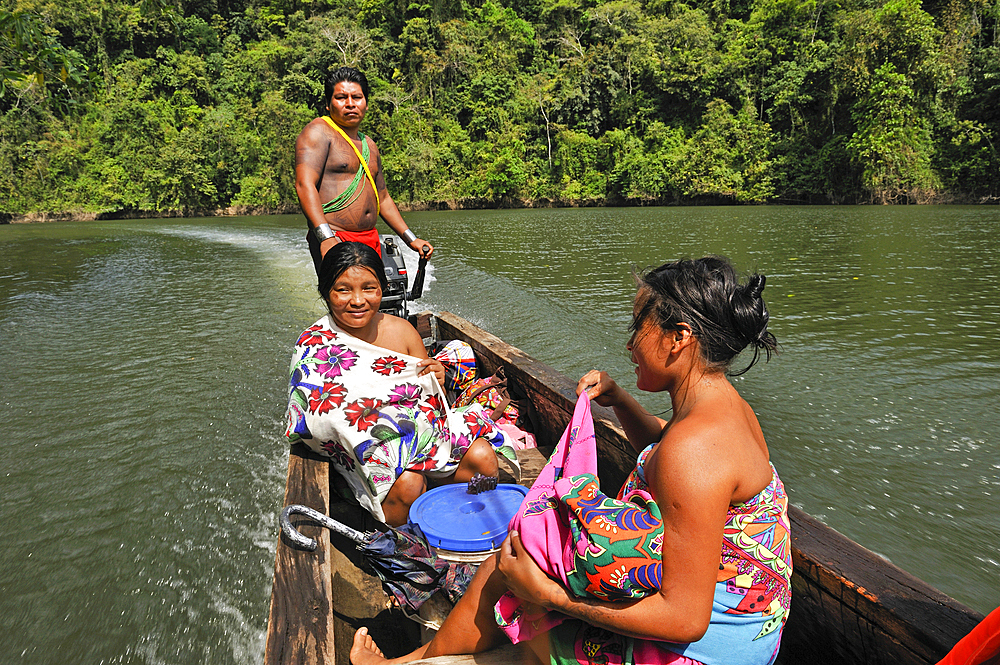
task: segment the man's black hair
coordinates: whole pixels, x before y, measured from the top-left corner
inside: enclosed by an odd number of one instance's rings
[[[325,82],[325,96],[324,105],[329,104],[334,92],[334,88],[337,83],[346,81],[355,83],[359,85],[367,102],[369,95],[369,83],[364,73],[357,69],[352,67],[341,67],[330,72],[327,76]]]

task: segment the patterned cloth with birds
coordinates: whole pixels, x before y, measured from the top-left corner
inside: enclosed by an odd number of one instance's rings
[[[431,372],[420,376],[419,358],[377,347],[344,331],[327,315],[305,330],[297,341],[291,363],[286,436],[291,443],[301,442],[330,459],[357,499],[375,518],[384,521],[381,503],[403,470],[415,470],[432,477],[446,477],[454,473],[464,453],[475,439],[483,438],[515,467],[516,455],[505,434],[490,421],[480,406],[450,409],[444,391]]]

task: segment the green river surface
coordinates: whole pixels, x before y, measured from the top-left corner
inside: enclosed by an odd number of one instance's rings
[[[288,361],[297,334],[323,314],[304,240],[304,219],[291,216],[37,224],[0,226],[0,525],[0,663],[258,663],[262,656],[288,449],[282,438]],[[772,330],[781,342],[781,355],[734,381],[760,418],[775,463],[795,505],[982,613],[1000,605],[1000,403],[1000,207],[708,207],[696,208],[580,209],[410,213],[406,220],[437,247],[424,298],[412,308],[455,312],[575,378],[590,368],[605,368],[624,385],[635,385],[625,346],[634,285],[631,272],[680,257],[724,253],[741,269],[766,273]],[[644,405],[665,414],[665,395],[643,395]]]

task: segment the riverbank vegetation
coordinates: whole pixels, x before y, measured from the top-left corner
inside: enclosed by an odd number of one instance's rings
[[[321,109],[324,72],[345,63],[365,70],[373,85],[365,127],[382,149],[390,192],[399,203],[491,206],[550,201],[561,205],[700,202],[899,203],[996,201],[1000,191],[1000,0],[162,0],[13,0],[13,10],[0,10],[0,213],[166,214],[221,209],[294,210],[293,145],[298,132]]]

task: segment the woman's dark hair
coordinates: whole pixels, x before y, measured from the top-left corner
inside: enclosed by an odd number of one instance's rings
[[[355,83],[359,85],[366,100],[369,98],[369,83],[364,73],[353,67],[341,67],[330,72],[326,77],[324,91],[325,95],[324,106],[328,105],[334,93],[334,88],[337,83],[346,81]]]
[[[337,279],[349,268],[357,266],[369,269],[377,278],[384,295],[389,289],[383,262],[377,252],[367,244],[356,242],[340,242],[332,247],[325,255],[321,264],[318,277],[318,288],[320,295],[325,301],[329,302],[329,293]]]
[[[681,260],[665,264],[638,277],[640,292],[640,306],[634,317],[629,329],[635,333],[648,318],[668,335],[680,329],[679,323],[686,323],[699,341],[702,355],[709,367],[728,371],[733,360],[747,345],[753,348],[753,356],[746,368],[731,375],[741,375],[753,367],[763,351],[768,361],[777,350],[777,339],[767,330],[769,315],[761,295],[766,281],[765,275],[751,274],[745,284],[740,284],[736,271],[728,259],[717,255],[694,260]]]

